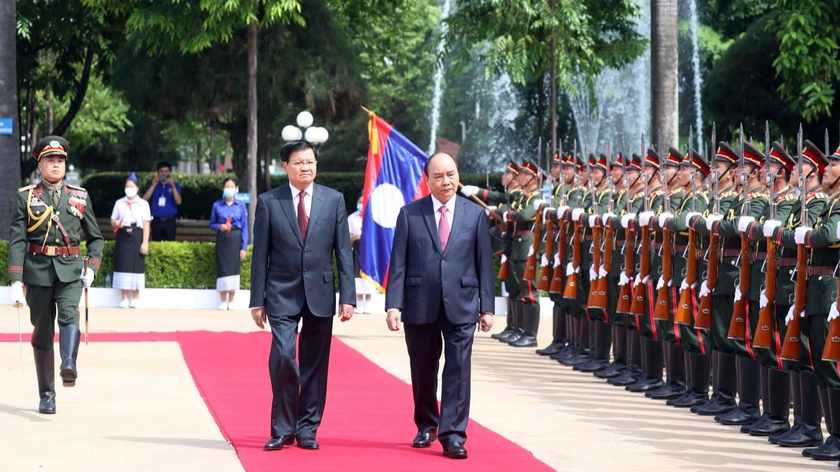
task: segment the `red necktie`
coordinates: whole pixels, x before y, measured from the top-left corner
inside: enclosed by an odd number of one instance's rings
[[[305,204],[305,200],[306,192],[300,192],[297,213],[297,217],[302,241],[305,242],[308,228],[309,218],[306,213]]]
[[[442,206],[438,209],[441,214],[440,219],[438,226],[439,237],[442,251],[445,251],[450,234],[450,226],[448,221],[447,214],[448,209],[446,206]]]

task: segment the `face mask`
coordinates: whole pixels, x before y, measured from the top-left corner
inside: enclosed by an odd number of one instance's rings
[[[357,211],[361,212],[363,208],[363,204],[361,203],[357,203],[357,207],[356,205]]]
[[[125,193],[128,198],[132,198],[136,196],[138,191],[138,189],[134,187],[126,187],[125,189]]]
[[[233,198],[236,194],[238,189],[234,188],[224,188],[223,191],[223,196],[226,198]]]

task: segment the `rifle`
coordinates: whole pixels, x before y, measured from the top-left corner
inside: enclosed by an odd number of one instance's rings
[[[634,261],[634,253],[635,249],[632,232],[630,229],[625,228],[624,263],[624,272],[627,282],[619,287],[619,296],[617,302],[616,313],[629,314],[633,299],[632,297],[633,273],[635,264]],[[627,154],[624,147],[622,138],[622,155],[623,179],[626,196],[626,206],[625,211],[627,215],[631,212],[629,179],[626,166]],[[644,168],[640,171],[644,174]]]
[[[567,274],[565,286],[563,292],[564,299],[577,299],[579,286],[582,256],[582,243],[583,233],[581,227],[580,221],[576,220],[573,223],[572,239],[573,237],[572,250],[572,266],[573,270],[571,274]],[[594,193],[591,178],[591,171],[588,158],[584,149],[582,149],[582,155],[585,162],[588,179],[588,185],[594,202]],[[583,199],[581,198],[581,208],[583,205]],[[574,150],[576,153],[576,143]]]
[[[587,300],[587,307],[593,307],[593,303],[596,295],[601,262],[601,228],[597,224],[591,228],[593,239],[590,247],[591,247],[593,258],[593,264],[595,276],[595,280],[590,280],[590,291]],[[590,191],[591,203],[591,209],[595,215],[597,215],[598,205],[596,197],[595,190],[592,180],[591,169],[587,160],[588,183]]]
[[[667,321],[669,318],[671,301],[670,303],[669,287],[673,274],[671,236],[670,231],[666,226],[662,228],[663,239],[662,244],[662,279],[664,283],[662,287],[657,288],[657,292],[654,313],[654,319]],[[665,213],[670,213],[670,192],[668,188],[664,172],[660,172],[660,183],[665,193],[664,208]],[[661,142],[659,142],[660,152],[661,154]]]
[[[641,229],[640,274],[639,272],[638,283],[634,282],[634,286],[632,291],[633,297],[633,301],[630,308],[630,314],[637,316],[637,329],[641,329],[638,320],[638,316],[644,316],[647,297],[647,293],[645,288],[650,275],[650,230],[648,225],[643,225]],[[642,176],[644,180],[645,192],[644,208],[645,212],[650,211],[650,204],[648,196],[648,183],[647,176],[644,172]],[[642,134],[640,151],[641,155],[646,155],[644,137]]]
[[[548,258],[554,251],[553,245],[555,237],[554,232],[554,223],[553,219],[549,218],[545,223],[546,227],[546,240],[545,251],[542,257],[541,262],[537,289],[543,291],[548,291],[550,287],[550,274],[552,273],[551,262]]]
[[[767,250],[765,288],[765,295],[768,301],[766,305],[760,309],[758,323],[753,343],[753,347],[771,349],[775,322],[775,301],[777,289],[776,281],[778,269],[776,260],[777,250],[772,237],[767,237],[766,242]],[[770,150],[769,121],[765,122],[765,149],[768,159],[765,165],[766,175],[766,182],[770,190],[769,211],[770,220],[775,220],[777,215],[775,188],[775,176],[771,175],[769,156]]]
[[[718,264],[720,263],[719,254],[719,236],[712,231],[709,240],[709,247],[707,255],[707,277],[705,282],[709,293],[699,298],[699,309],[694,321],[694,328],[699,330],[708,331],[711,329],[712,319],[712,297],[711,293],[715,286],[717,281]],[[709,161],[711,165],[712,173],[712,182],[710,191],[713,199],[712,214],[720,214],[719,183],[720,176],[714,163],[713,156],[717,145],[716,138],[716,126],[713,122]]]
[[[601,276],[600,267],[604,267],[607,272],[611,266],[614,249],[613,234],[613,230],[611,225],[606,225],[602,235],[602,239],[601,243],[603,247],[600,264],[594,264],[595,269],[598,273],[597,283],[592,284],[592,295],[589,301],[589,307],[602,309],[606,310],[608,303],[608,275]],[[608,140],[606,148],[606,161],[611,164],[611,144]],[[608,203],[608,213],[614,213],[614,203],[612,198]],[[613,196],[616,195],[614,183],[610,177],[609,181]],[[593,245],[595,244],[593,238]]]
[[[509,273],[509,262],[507,257],[503,251],[502,258],[500,268],[496,278],[499,280],[507,280]],[[514,227],[512,222],[505,222],[505,234],[512,236],[513,230],[514,232]],[[507,203],[508,212],[511,210],[511,201],[509,189],[505,187],[505,192]],[[503,219],[498,220],[503,222]],[[507,250],[507,247],[504,249]]]
[[[562,218],[558,218],[557,256],[556,257],[549,289],[549,293],[562,293],[564,288],[564,268],[563,264],[567,256],[567,250],[566,239],[568,228],[566,220]],[[580,186],[580,178],[577,171],[577,165],[575,156],[577,152],[577,144],[575,139],[573,150],[572,159],[575,164],[575,175],[573,179],[573,184],[576,188]],[[568,191],[563,197],[563,201],[564,205],[568,205]],[[582,202],[581,198],[578,202]]]
[[[824,360],[834,362],[840,362],[840,318],[838,318],[830,321],[829,328],[822,356]],[[826,132],[826,147],[828,150],[828,142],[827,129]],[[840,288],[840,277],[838,280],[838,288]],[[839,303],[836,299],[833,303]]]
[[[787,326],[787,332],[781,353],[782,360],[799,360],[801,343],[801,332],[800,313],[804,312],[807,283],[807,251],[805,245],[801,244],[797,246],[797,258],[794,300],[793,318]],[[802,128],[800,123],[799,131],[797,135],[798,169],[801,205],[800,226],[808,226],[807,191],[803,172],[802,135]]]
[[[728,339],[744,340],[746,336],[747,322],[747,314],[748,306],[747,295],[750,285],[750,259],[749,252],[750,248],[748,235],[745,232],[741,234],[741,244],[740,253],[738,259],[739,263],[739,287],[741,295],[740,299],[736,300],[734,306],[728,334]],[[741,177],[743,209],[742,216],[750,215],[750,207],[748,183],[748,178],[746,172],[744,157],[744,139],[743,124],[740,128],[740,169]]]
[[[542,211],[543,205],[541,205],[537,210],[534,227],[534,236],[533,243],[526,261],[526,268],[522,278],[527,281],[534,282],[536,279],[537,272],[536,268],[537,254],[541,245],[542,231]]]
[[[686,262],[686,271],[685,280],[686,288],[680,291],[680,296],[675,317],[675,323],[679,324],[688,325],[692,323],[693,314],[695,307],[694,287],[696,283],[697,275],[697,234],[693,227],[689,227],[688,232],[688,242]],[[691,177],[693,184],[692,194],[693,202],[692,212],[697,212],[697,200],[698,200],[696,179],[697,173],[697,169],[692,160],[692,166]],[[691,140],[689,138],[689,159],[693,159],[690,146]]]

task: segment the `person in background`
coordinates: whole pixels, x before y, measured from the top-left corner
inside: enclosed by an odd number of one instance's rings
[[[226,178],[223,184],[223,198],[214,202],[211,213],[210,222],[210,229],[216,232],[216,265],[217,277],[216,288],[221,300],[218,310],[229,310],[236,291],[240,285],[240,269],[241,261],[245,258],[249,239],[248,230],[248,215],[246,206],[243,202],[235,200],[235,196],[238,192],[237,182],[232,178]]]
[[[157,172],[151,185],[144,194],[142,198],[151,204],[151,214],[153,218],[151,225],[151,241],[174,241],[176,237],[176,220],[178,212],[178,207],[182,202],[182,191],[180,185],[171,178],[171,164],[165,161],[157,163]]]
[[[110,219],[111,226],[116,234],[116,247],[114,253],[114,269],[113,288],[122,289],[122,300],[119,305],[120,308],[137,308],[139,301],[139,291],[145,288],[145,256],[149,250],[150,224],[152,218],[148,202],[138,196],[138,180],[136,174],[132,173],[125,181],[125,197],[121,198],[115,203]]]
[[[361,277],[360,260],[360,243],[363,221],[362,217],[363,201],[363,197],[360,195],[356,205],[356,211],[348,216],[348,223],[350,234],[350,240],[353,248],[355,281],[357,296],[357,303],[360,307],[360,312],[365,313],[367,304],[370,300],[371,296],[371,288],[369,283],[365,279]]]

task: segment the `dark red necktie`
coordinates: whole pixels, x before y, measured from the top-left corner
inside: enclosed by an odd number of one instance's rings
[[[305,204],[305,200],[306,192],[300,192],[298,205],[297,212],[297,217],[302,241],[305,242],[307,233],[309,218],[306,213]]]

